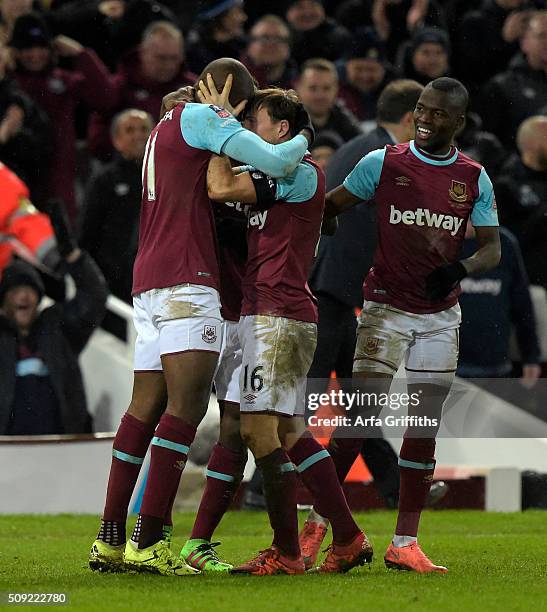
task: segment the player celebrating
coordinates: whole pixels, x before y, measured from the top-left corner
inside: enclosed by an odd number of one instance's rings
[[[206,411],[221,339],[221,319],[218,292],[218,267],[213,216],[206,188],[206,172],[211,153],[225,153],[246,163],[252,160],[259,167],[277,176],[291,172],[305,153],[309,141],[302,135],[276,147],[266,143],[240,125],[235,117],[254,93],[254,82],[246,68],[235,60],[224,58],[213,62],[205,68],[199,81],[207,79],[209,87],[222,86],[226,108],[201,104],[183,103],[168,112],[152,132],[147,144],[143,166],[143,193],[138,252],[134,269],[134,315],[137,332],[133,397],[114,440],[113,459],[101,529],[89,555],[92,569],[118,569],[123,561],[128,568],[175,576],[193,571],[172,553],[162,531],[166,515],[170,510],[196,429]],[[125,522],[130,498],[150,440],[152,444],[150,467],[140,515],[131,541],[125,544]]]
[[[483,167],[458,151],[452,144],[455,134],[463,124],[469,97],[465,87],[456,79],[440,78],[428,84],[419,98],[414,113],[416,140],[367,153],[340,186],[329,193],[326,200],[327,214],[338,214],[360,201],[374,198],[377,208],[379,242],[372,267],[364,283],[364,305],[358,321],[358,336],[354,362],[354,375],[368,392],[387,393],[393,376],[404,358],[410,393],[419,390],[423,393],[419,408],[409,407],[409,414],[427,415],[440,421],[442,406],[453,380],[458,358],[458,331],[461,317],[458,303],[459,283],[466,275],[482,273],[496,266],[500,258],[498,223],[492,184]],[[398,518],[394,538],[385,555],[387,567],[425,572],[447,572],[445,567],[434,565],[421,550],[417,542],[418,525],[433,475],[436,428],[425,429],[407,428],[400,452],[400,494]],[[362,440],[343,438],[335,432],[329,447],[343,480],[357,456]],[[475,228],[479,249],[472,257],[458,261],[468,216]],[[315,537],[308,525],[308,543],[318,550],[324,530],[312,513],[308,523],[317,526]],[[326,513],[318,506],[318,515]]]
[[[295,428],[293,414],[303,414],[305,382],[315,347],[317,314],[313,298],[306,283],[321,225],[324,195],[324,175],[310,158],[306,157],[291,176],[277,181],[255,170],[234,175],[227,159],[218,157],[211,160],[208,175],[209,194],[215,201],[234,200],[255,205],[249,210],[248,259],[243,284],[243,300],[238,332],[243,352],[240,380],[241,396],[241,435],[255,456],[257,466],[263,471],[266,500],[274,537],[272,545],[257,557],[232,571],[259,575],[302,573],[305,568],[298,542],[296,507],[296,477],[293,464],[316,499],[325,505],[333,525],[334,545],[320,571],[329,572],[345,571],[372,558],[372,550],[366,538],[352,518],[328,453],[310,436],[288,438]],[[273,89],[260,92],[256,96],[252,114],[256,123],[255,132],[269,142],[276,143],[289,139],[300,104],[294,93]]]

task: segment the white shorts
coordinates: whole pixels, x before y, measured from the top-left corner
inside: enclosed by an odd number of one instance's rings
[[[288,416],[304,415],[307,374],[313,360],[317,339],[317,324],[266,315],[241,316],[238,329],[239,337],[243,353],[240,377],[240,408],[242,412],[275,413]]]
[[[137,333],[135,348],[134,371],[162,371],[161,359],[162,355],[192,351],[206,351],[219,353],[222,336],[219,294],[215,288],[199,285],[184,284],[166,288],[148,290],[133,297],[134,323]]]
[[[396,308],[390,305],[365,300],[363,308],[358,318],[357,341],[354,359],[353,372],[372,372],[395,374],[404,359],[405,367],[408,379],[433,380],[437,383],[451,385],[457,366],[459,347],[459,328],[461,321],[461,312],[458,304],[443,311],[425,314],[414,314]]]
[[[239,404],[240,400],[240,394],[239,381],[242,359],[242,351],[238,334],[238,322],[224,320],[222,324],[223,332],[222,345],[217,369],[214,379],[217,400],[222,400]]]

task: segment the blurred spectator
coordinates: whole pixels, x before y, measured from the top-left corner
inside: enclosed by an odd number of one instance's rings
[[[87,411],[85,393],[78,361],[78,357],[104,313],[106,298],[106,286],[100,272],[90,257],[62,239],[57,230],[59,245],[66,262],[66,267],[76,286],[75,296],[66,303],[59,303],[39,312],[38,307],[44,292],[42,281],[33,267],[19,260],[4,271],[0,283],[0,376],[2,392],[0,399],[0,435],[72,434],[92,432],[91,418]],[[66,226],[61,234],[67,237]]]
[[[456,135],[456,145],[461,151],[485,167],[489,176],[494,177],[498,175],[507,157],[507,152],[495,135],[482,129],[482,121],[478,114],[471,112],[467,112],[465,124],[461,132]]]
[[[453,64],[456,76],[464,81],[472,96],[476,95],[485,81],[506,68],[509,61],[518,50],[518,41],[524,31],[529,14],[519,8],[530,5],[528,0],[482,0],[479,7],[475,7],[464,15],[453,36],[454,50]]]
[[[69,35],[86,47],[92,48],[111,71],[115,71],[119,59],[129,50],[139,44],[144,30],[152,22],[162,20],[176,22],[174,14],[161,3],[154,0],[88,0],[84,2],[70,2],[58,8],[53,15],[54,22],[58,33]]]
[[[523,254],[526,269],[531,283],[547,287],[547,117],[533,116],[523,122],[517,131],[517,144],[520,154],[512,157],[504,167],[499,179],[495,183],[496,198],[499,204],[500,219],[518,238]]]
[[[506,147],[513,148],[516,131],[521,122],[529,116],[539,113],[546,103],[547,97],[547,10],[533,12],[520,43],[522,54],[518,54],[511,62],[507,70],[491,79],[485,86],[481,101],[481,114],[485,129],[495,134]]]
[[[351,35],[345,28],[339,25],[332,19],[327,17],[321,0],[288,0],[286,18],[291,28],[292,34],[292,56],[299,65],[310,59],[319,57],[335,61],[343,55],[351,42]]]
[[[435,0],[374,0],[372,8],[372,17],[374,26],[379,34],[386,42],[388,59],[393,63],[400,45],[424,25],[445,28],[445,18],[441,5]]]
[[[310,148],[310,152],[315,161],[323,171],[325,171],[333,155],[343,144],[342,138],[334,132],[326,131],[322,131],[315,139],[312,146]]]
[[[424,28],[417,31],[407,45],[402,47],[402,74],[407,78],[415,80],[424,85],[437,78],[450,75],[450,41],[447,33],[439,28]]]
[[[62,35],[52,38],[49,29],[41,17],[35,14],[29,14],[21,17],[16,21],[11,41],[17,62],[16,77],[22,89],[47,112],[54,129],[53,150],[48,195],[61,198],[64,202],[71,221],[75,222],[77,211],[75,199],[76,152],[75,115],[76,105],[81,102],[87,109],[108,110],[115,102],[113,84],[106,68],[93,51],[86,49],[76,41]],[[57,57],[71,58],[75,70],[62,69],[56,66]]]
[[[116,92],[116,106],[114,111],[95,113],[91,116],[89,127],[89,146],[93,154],[104,159],[112,154],[112,144],[110,140],[110,126],[114,113],[129,108],[137,108],[145,111],[157,120],[160,111],[162,98],[168,93],[185,85],[194,84],[197,78],[194,74],[186,70],[183,37],[181,31],[169,22],[160,21],[152,23],[145,31],[140,46],[122,60],[119,71],[114,77],[114,85]]]
[[[335,131],[345,142],[362,132],[356,117],[337,100],[338,86],[338,76],[335,65],[330,61],[323,59],[311,59],[304,63],[301,74],[295,85],[300,98],[310,115],[317,133],[323,130]]]
[[[0,162],[0,192],[2,196],[0,200],[0,276],[3,269],[8,266],[14,254],[19,254],[28,258],[33,258],[51,267],[57,263],[56,250],[56,244],[49,218],[45,214],[38,212],[29,199],[30,195],[28,188],[23,181],[8,168]]]
[[[11,37],[14,24],[17,18],[23,15],[30,13],[33,9],[34,0],[2,0],[0,3],[0,45],[7,45]]]
[[[460,330],[459,360],[457,374],[464,377],[477,378],[494,378],[507,376],[511,374],[513,367],[509,357],[509,344],[512,328],[515,327],[523,365],[522,378],[527,383],[534,383],[541,373],[539,362],[540,353],[528,281],[517,240],[509,231],[501,226],[500,230],[501,252],[501,260],[497,267],[484,274],[464,279],[461,283],[462,293],[459,299],[462,311],[462,322]],[[468,222],[462,254],[463,258],[471,256],[478,248],[475,238],[475,232],[472,225]]]
[[[24,94],[7,72],[13,65],[13,57],[9,49],[0,47],[0,160],[10,167],[29,187],[35,200],[39,201],[42,194],[44,185],[47,181],[49,166],[49,157],[52,149],[51,142],[51,127],[47,116],[29,97]]]
[[[85,196],[80,244],[95,260],[106,278],[111,293],[128,303],[131,303],[132,270],[138,242],[138,228],[142,190],[141,169],[146,142],[154,123],[151,116],[143,111],[135,109],[127,109],[116,116],[112,123],[112,141],[117,152],[112,162],[90,180]]]
[[[290,32],[288,27],[282,19],[275,15],[266,15],[257,21],[250,31],[249,42],[245,53],[240,60],[245,64],[258,83],[260,88],[264,88],[274,86],[289,89],[297,75],[297,67],[291,58],[290,37]]]
[[[355,40],[345,62],[342,66],[342,75],[338,95],[344,102],[349,110],[362,122],[371,122],[375,120],[376,116],[378,98],[382,90],[394,77],[393,69],[386,59],[384,44],[374,32],[370,30],[360,33]]]
[[[239,58],[245,47],[244,31],[243,27],[247,19],[242,0],[204,0],[197,15],[198,26],[189,32],[187,48],[188,63],[190,70],[199,74],[208,63],[220,57],[226,57]]]

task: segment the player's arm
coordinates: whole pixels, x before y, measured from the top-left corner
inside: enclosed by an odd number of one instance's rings
[[[232,168],[229,159],[226,155],[213,155],[209,163],[207,174],[207,186],[209,198],[217,202],[235,201],[252,204],[257,202],[257,195],[254,183],[249,172],[246,171],[242,172],[237,167],[238,173],[236,174]]]
[[[258,136],[242,127],[235,117],[224,109],[214,105],[196,104],[188,103],[181,114],[181,132],[184,139],[189,145],[202,150],[208,150],[217,154],[223,153],[238,161],[252,166],[273,177],[281,177],[292,173],[305,154],[308,146],[308,140],[304,135],[299,134],[289,141],[275,145],[265,142]]]
[[[479,193],[475,201],[471,215],[471,222],[474,227],[479,248],[472,256],[464,260],[446,264],[437,268],[430,273],[426,280],[426,296],[433,301],[442,300],[457,286],[459,282],[469,275],[481,274],[497,266],[501,257],[501,250],[499,234],[499,225],[493,189],[491,182],[483,167],[480,174],[478,183]]]
[[[379,183],[385,155],[385,149],[372,151],[363,157],[357,164],[341,185],[337,187],[326,195],[325,210],[325,214],[326,218],[335,216],[345,211],[360,202],[370,200],[374,195]]]

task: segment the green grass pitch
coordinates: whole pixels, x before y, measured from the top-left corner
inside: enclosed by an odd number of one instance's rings
[[[371,567],[359,568],[345,575],[309,575],[290,577],[195,576],[174,578],[132,574],[95,574],[87,568],[87,554],[98,527],[98,519],[93,516],[4,516],[0,518],[0,592],[23,592],[68,593],[69,603],[60,609],[110,611],[191,611],[208,612],[253,611],[383,611],[413,610],[420,611],[521,610],[532,611],[547,610],[547,514],[535,510],[517,514],[495,514],[466,511],[439,511],[424,513],[420,542],[431,559],[449,566],[450,574],[422,576],[407,572],[388,571],[383,564],[383,555],[391,537],[395,516],[394,512],[374,512],[358,515],[358,521],[366,530],[375,548],[375,558]],[[269,527],[266,514],[241,512],[227,514],[218,531],[221,557],[236,563],[244,561],[269,544]],[[192,524],[192,514],[182,514],[175,517],[174,547],[178,551]],[[19,605],[4,608],[28,609]]]

